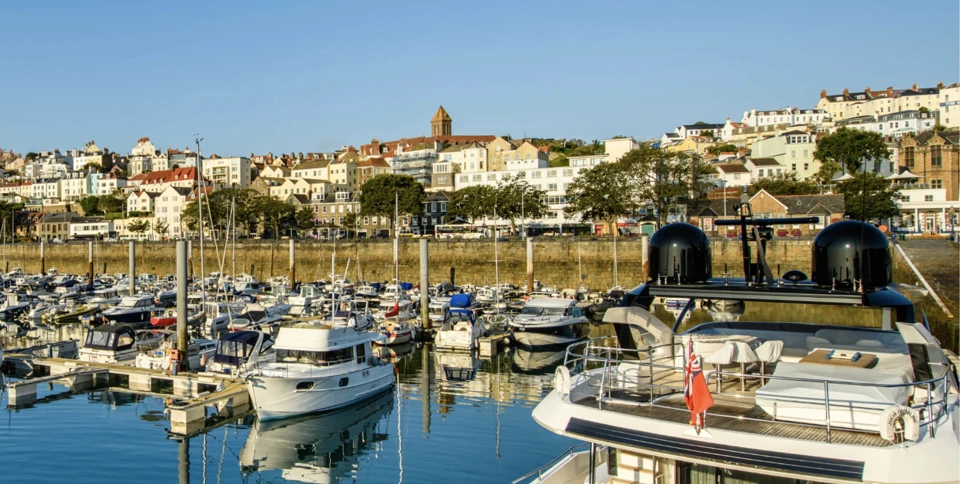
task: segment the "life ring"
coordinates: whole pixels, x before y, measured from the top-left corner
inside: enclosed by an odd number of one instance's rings
[[[899,443],[905,441],[916,441],[919,437],[919,419],[917,414],[912,408],[905,406],[900,405],[887,408],[881,415],[879,421],[879,428],[881,437],[893,443]]]
[[[555,372],[554,385],[555,389],[563,398],[570,394],[571,376],[568,368],[564,366],[558,366]]]

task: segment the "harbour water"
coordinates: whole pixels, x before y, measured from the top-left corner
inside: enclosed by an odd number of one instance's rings
[[[537,353],[509,350],[489,359],[463,354],[437,352],[428,347],[408,345],[383,356],[397,358],[398,383],[393,391],[341,411],[262,425],[251,415],[180,442],[168,437],[165,429],[169,424],[161,398],[105,389],[71,395],[62,384],[42,384],[38,389],[38,401],[30,407],[7,411],[6,421],[0,427],[0,453],[8,464],[0,472],[0,483],[70,482],[77,484],[108,482],[167,483],[300,482],[508,482],[545,463],[578,442],[547,432],[530,417],[533,406],[551,389],[553,370],[562,360],[562,352]]]

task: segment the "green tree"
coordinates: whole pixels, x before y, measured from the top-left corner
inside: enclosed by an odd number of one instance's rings
[[[420,216],[423,212],[423,203],[426,197],[423,186],[412,177],[405,175],[383,174],[369,179],[361,188],[361,193],[359,199],[361,206],[360,215],[383,217],[390,219],[390,229],[392,234],[395,211],[402,215]]]
[[[496,187],[494,198],[497,218],[509,220],[512,229],[516,230],[516,222],[517,218],[530,219],[539,219],[545,216],[548,208],[544,200],[546,192],[532,186],[526,181],[524,172],[520,172],[507,180],[501,180]]]
[[[311,207],[303,207],[295,212],[295,224],[298,236],[302,237],[310,233],[310,232],[315,226],[315,215]],[[356,215],[351,213],[348,215]]]
[[[89,196],[82,198],[79,202],[81,207],[83,211],[86,216],[101,215],[104,213],[101,209],[99,203],[99,198],[95,196]]]
[[[672,152],[647,145],[641,145],[627,154],[617,163],[623,163],[625,176],[629,177],[632,189],[634,190],[633,199],[637,209],[643,204],[652,207],[658,216],[658,224],[662,225],[665,221],[668,210],[671,206],[688,203],[706,184],[706,167],[702,166],[694,168],[689,154]]]
[[[169,224],[163,220],[157,219],[154,223],[152,227],[153,232],[157,234],[159,239],[163,240],[166,236],[169,228]]]
[[[353,234],[355,235],[357,226],[359,225],[359,215],[355,212],[348,212],[343,218],[341,226],[343,228],[347,231],[348,234]]]
[[[123,208],[123,200],[112,194],[100,196],[98,200],[98,206],[102,214],[103,213],[120,212]]]
[[[751,197],[762,189],[772,195],[798,195],[815,194],[819,191],[817,183],[812,180],[800,180],[796,172],[787,172],[754,180],[749,189]]]
[[[24,160],[28,162],[38,157],[39,155],[38,153],[34,152],[29,152],[25,155]]]
[[[821,168],[816,176],[824,183],[831,181],[834,175],[842,170],[851,173],[859,172],[865,161],[873,160],[880,161],[889,159],[889,151],[880,133],[848,129],[842,126],[838,131],[820,138],[817,143],[817,147],[813,154],[815,159],[821,161]]]
[[[494,187],[483,185],[478,185],[463,188],[454,192],[451,196],[447,205],[446,220],[461,220],[473,223],[478,219],[493,216],[493,208],[495,203],[496,191]]]
[[[134,234],[136,234],[138,239],[142,238],[143,234],[147,232],[150,228],[150,222],[145,219],[136,219],[129,223],[127,227],[128,231]]]
[[[718,156],[724,152],[736,152],[739,150],[735,145],[728,143],[725,144],[717,145],[706,148],[706,152]]]
[[[278,239],[283,232],[283,230],[289,223],[287,219],[293,215],[294,207],[275,198],[269,196],[259,197],[257,203],[257,209],[261,216],[261,221],[264,227],[268,227],[272,229],[273,238]]]
[[[604,221],[612,231],[613,224],[621,217],[632,215],[637,210],[636,187],[631,185],[630,177],[626,171],[628,164],[617,162],[615,163],[601,163],[589,169],[581,171],[566,190],[566,197],[568,204],[563,211],[568,215],[580,214],[581,220],[588,221]]]
[[[880,174],[869,172],[856,173],[852,178],[843,181],[838,184],[838,191],[844,195],[845,213],[852,219],[876,223],[881,223],[885,219],[891,218],[899,214],[899,208],[896,202],[902,198],[898,187],[893,185]]]

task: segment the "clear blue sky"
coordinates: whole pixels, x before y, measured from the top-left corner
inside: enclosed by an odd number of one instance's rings
[[[199,131],[205,153],[232,154],[331,150],[351,144],[429,134],[429,120],[441,100],[454,119],[454,133],[595,139],[621,135],[649,138],[682,123],[737,119],[745,109],[815,105],[821,90],[925,86],[960,81],[958,1],[675,2],[660,1],[594,2],[556,0],[551,2],[297,2],[0,2],[0,110],[0,147],[19,152],[79,148],[88,140],[126,154],[140,137],[148,135],[158,148],[185,147]]]

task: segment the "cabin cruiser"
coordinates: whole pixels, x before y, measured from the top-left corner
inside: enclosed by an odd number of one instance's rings
[[[134,325],[134,327],[142,327],[148,325],[153,312],[157,309],[154,303],[154,295],[145,293],[131,296],[123,296],[118,304],[111,308],[105,309],[102,313],[103,320],[110,323],[124,323]]]
[[[960,417],[957,388],[956,355],[944,350],[917,316],[911,300],[892,286],[892,262],[887,237],[873,225],[855,221],[832,222],[813,241],[812,276],[793,269],[775,278],[765,259],[766,240],[772,237],[772,225],[815,222],[816,218],[754,219],[744,203],[739,221],[744,257],[743,278],[713,278],[709,239],[697,226],[680,223],[665,225],[650,240],[648,282],[627,293],[620,307],[609,309],[604,320],[613,324],[616,335],[570,345],[554,379],[554,389],[534,408],[533,419],[549,431],[589,443],[589,450],[572,452],[520,479],[536,482],[814,482],[939,483],[960,481],[958,430]],[[686,298],[690,319],[674,315],[654,301],[660,298]],[[737,316],[713,320],[709,310],[728,309]],[[741,301],[737,304],[703,305],[702,301]]]
[[[206,372],[232,374],[238,374],[247,369],[263,363],[276,362],[276,351],[273,347],[275,341],[272,335],[262,331],[242,330],[224,334],[217,340],[215,353],[205,365]]]
[[[299,294],[287,298],[288,303],[291,305],[290,312],[291,315],[302,315],[311,313],[314,305],[321,297],[322,295],[319,287],[309,284],[304,284],[300,286]]]
[[[124,324],[106,324],[89,330],[83,347],[78,350],[78,359],[82,361],[100,363],[111,363],[132,364],[140,351],[152,349],[158,347],[162,339],[160,335],[147,332],[136,333],[131,326]]]
[[[280,328],[275,345],[276,361],[259,364],[249,370],[245,377],[252,404],[261,421],[271,420],[336,409],[374,396],[391,388],[394,382],[394,365],[382,362],[372,354],[371,342],[383,337],[377,333],[350,327],[335,320],[335,324],[319,321],[310,321]]]
[[[267,471],[281,471],[281,476],[285,482],[337,483],[350,481],[356,478],[357,468],[377,452],[379,442],[385,438],[385,426],[380,424],[392,413],[394,399],[389,394],[382,394],[376,398],[362,404],[353,405],[334,412],[275,422],[255,421],[239,454],[240,468],[244,481],[256,481],[248,475]]]
[[[477,347],[478,340],[486,335],[486,328],[484,323],[478,319],[476,313],[471,309],[453,308],[448,311],[442,325],[436,333],[434,340],[438,349],[460,350],[471,351]]]
[[[544,297],[529,300],[519,314],[507,324],[514,340],[518,345],[535,348],[540,347],[565,346],[586,338],[589,333],[589,322],[576,305],[576,300]]]
[[[289,311],[291,306],[284,303],[277,304],[266,307],[257,303],[247,303],[241,310],[235,319],[229,322],[229,330],[233,331],[251,329],[263,329],[279,325],[283,318]]]
[[[447,312],[450,308],[449,301],[437,301],[431,298],[428,305],[428,317],[431,323],[441,324]]]
[[[176,333],[168,330],[163,332],[156,332],[162,336],[162,340],[157,348],[147,351],[142,351],[136,356],[134,365],[138,368],[153,369],[159,369],[165,371],[174,371],[173,358],[173,351],[176,345]],[[213,357],[217,347],[217,341],[208,339],[192,339],[188,344],[186,355],[187,364],[178,367],[177,369],[183,369],[198,370],[203,368],[209,359]]]
[[[205,320],[203,323],[203,330],[207,336],[215,337],[224,331],[228,330],[231,321],[237,318],[244,305],[241,303],[231,303],[211,301],[207,301],[203,304]]]
[[[114,287],[107,287],[105,288],[97,289],[93,292],[93,296],[87,301],[88,305],[100,307],[107,307],[115,305],[119,303],[121,298],[118,293],[118,289]]]
[[[380,283],[373,283],[369,284],[364,284],[358,287],[355,292],[355,297],[365,299],[374,299],[379,298],[380,292]]]
[[[395,303],[410,300],[407,290],[412,289],[412,285],[409,283],[402,283],[398,284],[388,284],[379,296],[379,306],[382,308],[392,307]]]

